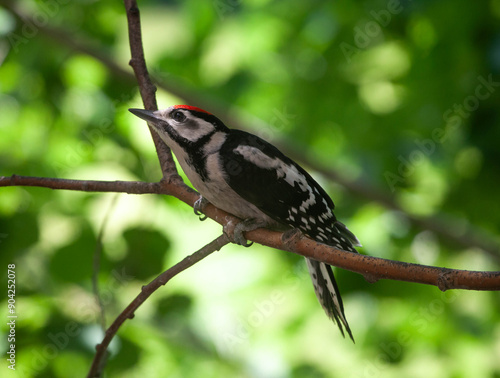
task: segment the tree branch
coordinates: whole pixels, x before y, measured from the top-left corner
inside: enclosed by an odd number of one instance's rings
[[[129,63],[133,69],[138,83],[142,100],[146,109],[151,110],[158,110],[155,94],[157,88],[151,81],[147,68],[144,56],[142,41],[142,35],[139,10],[135,0],[124,0],[126,10],[131,54],[131,59]],[[164,180],[172,178],[180,179],[170,149],[160,138],[151,126],[148,125],[158,156]]]
[[[375,282],[380,279],[388,279],[433,285],[438,287],[442,290],[455,289],[480,290],[500,290],[500,272],[469,271],[428,266],[385,259],[342,251],[304,237],[296,237],[288,239],[286,233],[276,232],[265,229],[259,229],[247,233],[246,237],[250,240],[276,249],[288,251],[361,274],[370,282]],[[140,182],[68,180],[17,176],[0,177],[0,186],[16,186],[20,185],[44,187],[54,189],[64,189],[94,192],[109,192],[114,191],[135,194],[154,193],[174,196],[192,207],[194,203],[199,197],[198,193],[186,186],[173,182],[147,183]],[[238,223],[239,219],[209,204],[205,208],[203,213],[223,226]]]
[[[106,331],[102,342],[96,346],[96,353],[87,377],[90,378],[101,377],[101,368],[103,364],[107,349],[113,337],[124,322],[128,319],[132,319],[136,310],[141,304],[145,302],[150,295],[159,288],[167,283],[173,277],[192,266],[214,252],[219,250],[224,246],[230,242],[227,236],[223,234],[202,248],[162,273],[147,285],[142,287],[142,291],[120,314]]]
[[[26,176],[13,175],[9,177],[4,176],[0,177],[0,186],[21,186],[42,187],[57,190],[70,190],[88,192],[118,192],[132,194],[165,194],[161,183],[153,183],[126,181],[105,181],[83,180],[64,179]]]

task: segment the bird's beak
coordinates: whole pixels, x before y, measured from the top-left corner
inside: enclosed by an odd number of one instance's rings
[[[154,111],[153,111],[142,109],[130,108],[132,109],[128,109],[129,111],[138,117],[148,122],[155,123],[156,123],[161,120],[157,115],[156,116]]]

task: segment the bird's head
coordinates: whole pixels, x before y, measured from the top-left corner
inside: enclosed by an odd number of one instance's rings
[[[195,143],[203,139],[212,135],[218,131],[227,132],[228,130],[224,123],[212,114],[202,109],[193,106],[183,105],[175,105],[165,109],[154,111],[139,109],[128,109],[131,113],[148,122],[148,124],[154,128],[165,143],[169,145],[173,142],[180,144],[184,144]]]

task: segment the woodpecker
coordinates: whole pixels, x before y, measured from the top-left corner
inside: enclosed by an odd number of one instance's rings
[[[242,233],[261,227],[282,231],[299,230],[306,236],[316,241],[345,251],[356,252],[355,246],[362,246],[357,238],[344,224],[337,220],[333,212],[335,204],[325,191],[302,167],[279,151],[276,147],[255,135],[240,130],[228,128],[222,121],[212,114],[197,107],[185,105],[176,105],[162,110],[152,111],[140,109],[129,109],[133,114],[146,121],[175,154],[184,172],[201,196],[194,206],[195,213],[199,215],[207,201],[242,220],[234,229],[234,239],[238,244],[248,245]],[[341,296],[330,265],[305,258],[317,297],[326,313],[338,326],[344,338],[344,328],[354,342],[353,336],[345,316]]]

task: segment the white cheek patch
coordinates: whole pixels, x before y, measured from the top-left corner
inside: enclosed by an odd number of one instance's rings
[[[204,136],[214,131],[214,126],[210,123],[206,121],[201,119],[197,119],[196,121],[188,120],[188,122],[191,121],[190,123],[178,123],[172,120],[169,120],[169,124],[175,133],[181,137],[189,141],[195,142]]]

